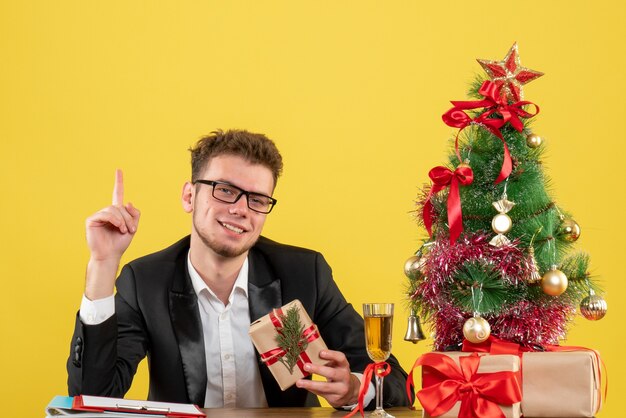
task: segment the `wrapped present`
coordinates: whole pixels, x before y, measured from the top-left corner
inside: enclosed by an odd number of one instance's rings
[[[463,346],[463,352],[482,352],[516,354],[522,358],[523,390],[522,411],[525,417],[592,417],[599,411],[602,401],[600,357],[596,351],[583,347],[550,345],[543,347],[541,352],[531,351],[536,347],[523,347],[514,343],[491,336],[484,343],[474,344],[464,341]]]
[[[525,416],[532,417],[593,417],[599,410],[601,406],[601,382],[599,356],[592,350],[578,350],[574,351],[535,352],[524,353],[522,358],[523,382],[523,391],[522,410]]]
[[[313,323],[299,300],[294,300],[286,305],[271,312],[250,325],[249,334],[253,343],[260,355],[262,360],[269,368],[274,377],[283,391],[290,387],[298,380],[310,374],[303,369],[306,362],[323,365],[327,362],[319,357],[319,352],[327,348],[316,327]]]
[[[422,365],[422,388],[417,394],[424,411],[423,417],[450,417],[473,418],[483,417],[498,418],[519,418],[521,395],[520,357],[513,355],[482,355],[459,352],[435,352],[422,355],[416,362],[414,367]],[[412,379],[412,371],[408,379]]]

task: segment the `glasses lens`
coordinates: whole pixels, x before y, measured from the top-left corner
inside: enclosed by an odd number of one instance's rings
[[[240,194],[240,191],[236,188],[227,184],[215,183],[213,189],[213,196],[218,199],[225,202],[230,203],[235,202]]]
[[[248,196],[248,205],[250,209],[260,212],[264,213],[268,213],[271,209],[272,205],[272,201],[266,196],[250,193]]]

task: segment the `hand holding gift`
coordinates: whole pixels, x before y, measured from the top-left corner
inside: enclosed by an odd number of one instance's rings
[[[300,379],[310,374],[305,368],[305,364],[310,363],[324,366],[327,361],[320,358],[319,353],[323,350],[328,350],[316,327],[312,322],[299,300],[294,300],[281,308],[275,309],[267,315],[254,322],[250,326],[249,334],[262,359],[269,368],[282,390],[286,390]]]

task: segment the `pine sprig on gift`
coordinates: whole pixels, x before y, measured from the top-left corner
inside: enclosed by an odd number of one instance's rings
[[[283,325],[282,329],[278,332],[275,338],[277,345],[287,353],[278,360],[289,370],[290,374],[293,374],[293,370],[301,353],[305,351],[308,345],[308,341],[303,336],[304,326],[301,322],[297,307],[292,305],[280,318]]]

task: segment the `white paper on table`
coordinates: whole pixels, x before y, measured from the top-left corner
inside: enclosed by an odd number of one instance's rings
[[[82,395],[82,402],[84,407],[104,409],[110,411],[120,409],[124,409],[142,411],[149,413],[166,415],[169,414],[184,414],[196,416],[205,416],[195,405],[189,404],[136,400],[130,400],[126,399],[92,396],[88,396]]]

